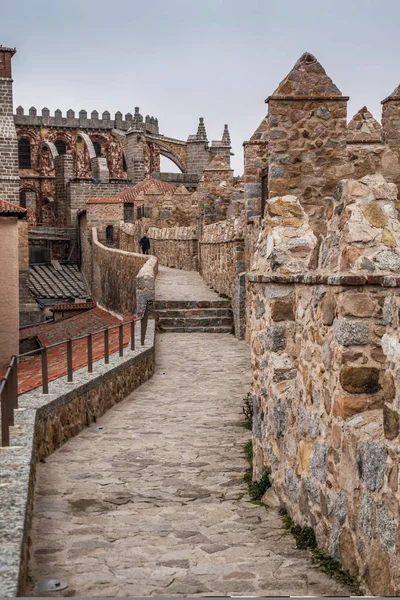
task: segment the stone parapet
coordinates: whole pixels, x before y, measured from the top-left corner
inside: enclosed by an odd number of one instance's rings
[[[83,266],[83,270],[87,277],[90,277],[89,285],[92,293],[97,302],[108,309],[123,315],[133,314],[137,312],[143,313],[145,306],[145,299],[154,301],[155,289],[155,279],[157,272],[157,261],[154,257],[103,246],[98,240],[97,230],[93,227],[92,236],[91,251],[85,253],[84,260],[91,260],[91,269]]]
[[[248,320],[247,331],[252,353],[254,418],[253,422],[254,478],[258,479],[267,471],[280,502],[299,525],[313,528],[319,546],[340,561],[344,569],[359,580],[365,592],[385,596],[400,593],[399,544],[400,518],[400,494],[398,489],[400,422],[398,386],[400,367],[399,319],[400,301],[400,278],[397,263],[400,256],[399,224],[396,187],[377,175],[340,182],[334,194],[335,206],[326,225],[326,236],[318,241],[311,227],[306,209],[294,196],[287,196],[268,199],[260,229],[251,271],[247,275]]]
[[[88,373],[86,368],[74,372],[74,384],[67,382],[66,376],[49,383],[49,395],[43,395],[39,389],[19,397],[19,409],[15,411],[15,426],[11,431],[11,447],[0,449],[0,460],[2,467],[2,485],[0,489],[0,519],[2,523],[2,538],[0,546],[0,564],[4,567],[0,571],[0,597],[24,596],[28,572],[30,527],[33,503],[36,463],[51,454],[69,439],[77,434],[146,381],[153,375],[155,367],[154,342],[154,321],[150,319],[144,346],[140,344],[140,328],[136,326],[136,350],[125,349],[123,358],[116,353],[110,356],[110,363],[106,365],[103,360],[94,363],[92,375]]]

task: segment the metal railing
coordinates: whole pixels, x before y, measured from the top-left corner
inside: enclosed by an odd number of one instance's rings
[[[121,358],[124,354],[124,327],[130,326],[130,341],[128,341],[131,350],[135,350],[135,323],[140,320],[140,337],[141,347],[145,344],[149,315],[153,301],[147,301],[144,313],[140,319],[136,317],[123,323],[107,327],[44,347],[37,348],[23,354],[12,356],[11,360],[0,383],[1,425],[1,447],[10,446],[10,436],[9,427],[14,425],[14,409],[18,409],[18,364],[20,360],[28,358],[36,354],[41,356],[42,394],[49,394],[49,370],[48,351],[54,348],[66,345],[67,381],[73,383],[73,360],[74,342],[87,338],[87,367],[88,373],[93,373],[93,336],[103,333],[104,339],[104,363],[109,365],[110,353],[110,339],[109,332],[118,329],[118,353]]]

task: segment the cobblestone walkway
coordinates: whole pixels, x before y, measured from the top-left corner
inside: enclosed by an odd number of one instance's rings
[[[98,421],[103,430],[86,429],[38,466],[32,533],[30,575],[36,582],[49,577],[60,578],[68,584],[67,590],[50,595],[103,596],[256,595],[346,595],[346,590],[331,579],[313,568],[307,551],[295,549],[293,537],[285,531],[277,511],[251,504],[242,480],[246,464],[241,450],[250,433],[240,425],[242,401],[250,386],[249,352],[246,345],[225,334],[167,334],[157,336],[157,364],[155,376]],[[31,585],[31,595],[44,595]]]

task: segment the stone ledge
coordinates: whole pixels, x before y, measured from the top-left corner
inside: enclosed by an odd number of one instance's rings
[[[264,275],[250,272],[246,274],[247,280],[251,283],[262,283],[285,284],[298,283],[308,285],[326,285],[334,286],[343,285],[350,286],[373,285],[384,287],[400,287],[400,276],[392,275],[349,275],[345,274],[331,275],[312,273],[288,274],[272,274]]]
[[[87,367],[74,372],[74,383],[68,383],[66,376],[49,383],[49,394],[45,396],[38,389],[20,396],[19,407],[15,412],[15,426],[11,428],[11,447],[0,449],[1,476],[0,496],[0,597],[13,597],[23,595],[28,563],[28,537],[33,498],[36,461],[48,455],[70,438],[87,426],[87,410],[99,416],[125,397],[154,373],[154,346],[155,322],[150,319],[144,347],[140,345],[140,328],[136,328],[136,351],[124,348],[124,357],[119,357],[118,352],[110,356],[110,363],[106,366],[103,359],[93,364],[93,374],[87,373]],[[141,371],[140,376],[134,376],[137,369]],[[75,422],[70,420],[74,410]],[[98,396],[94,397],[97,389]]]

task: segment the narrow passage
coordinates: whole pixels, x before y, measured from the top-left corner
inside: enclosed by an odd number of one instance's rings
[[[242,447],[250,435],[241,425],[242,400],[250,388],[250,363],[248,347],[227,334],[182,334],[168,333],[157,336],[157,363],[155,376],[96,422],[103,430],[86,429],[38,466],[30,556],[31,595],[43,595],[33,584],[45,578],[59,578],[68,584],[67,590],[50,595],[101,596],[257,595],[345,595],[347,590],[313,567],[307,551],[296,549],[292,536],[285,531],[277,511],[251,504],[242,479],[246,466]]]

